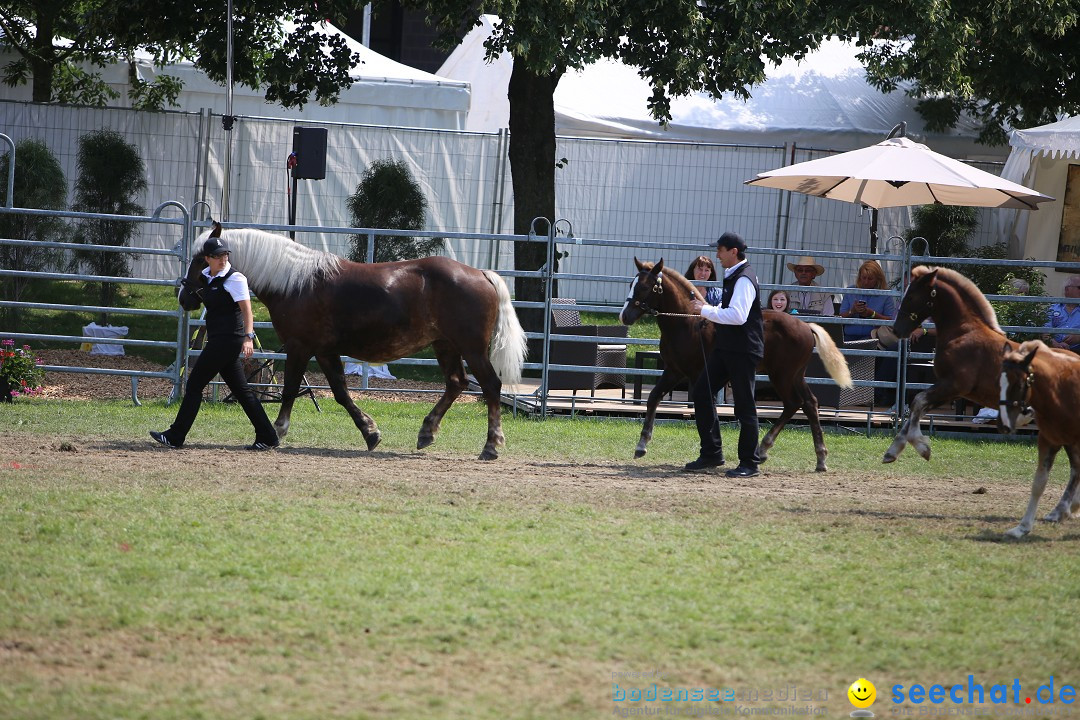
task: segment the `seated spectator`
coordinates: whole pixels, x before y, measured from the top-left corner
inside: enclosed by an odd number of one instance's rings
[[[835,316],[835,310],[833,297],[831,293],[808,290],[789,291],[789,309],[795,314],[808,314],[828,316]],[[813,257],[808,255],[802,257],[795,263],[787,263],[787,268],[793,272],[798,285],[809,287],[816,286],[815,279],[826,271]]]
[[[895,315],[895,300],[892,296],[866,294],[846,291],[840,309],[840,316],[847,318],[856,318],[886,320],[892,320]],[[883,269],[876,260],[866,260],[859,268],[855,287],[861,289],[887,290],[888,286]],[[897,378],[897,360],[893,357],[876,357],[875,362],[874,380],[895,383]],[[877,336],[878,328],[888,326],[866,325],[844,325],[844,336],[846,341],[866,340]],[[874,397],[875,406],[889,406],[895,401],[895,388],[875,388]],[[887,347],[883,341],[879,347]]]
[[[1072,275],[1064,283],[1062,294],[1068,299],[1064,302],[1054,303],[1049,308],[1048,319],[1044,327],[1057,330],[1067,330],[1076,332],[1062,332],[1045,335],[1043,339],[1049,346],[1080,352],[1080,275]]]
[[[779,312],[789,313],[789,306],[790,302],[787,292],[783,290],[775,290],[770,293],[767,301],[766,308]]]
[[[698,256],[690,265],[686,273],[685,277],[696,284],[708,281],[717,281],[717,276],[713,260],[705,256]],[[717,286],[706,288],[704,293],[706,304],[717,306],[721,304],[721,288]]]
[[[892,320],[895,315],[895,298],[884,295],[871,295],[852,292],[845,294],[839,310],[841,317],[886,320]],[[876,260],[866,260],[859,268],[855,287],[861,289],[887,290],[888,286],[883,269]],[[876,325],[844,325],[844,340],[866,340],[875,334]]]

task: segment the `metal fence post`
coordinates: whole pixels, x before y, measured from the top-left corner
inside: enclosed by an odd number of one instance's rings
[[[13,208],[13,194],[15,161],[15,145],[13,140],[5,134],[0,133],[0,139],[6,142],[9,147],[10,155],[6,191],[6,196],[5,207],[9,208]]]
[[[548,384],[550,359],[551,309],[551,296],[553,280],[555,224],[546,218],[542,217],[533,218],[530,228],[530,239],[537,237],[536,228],[537,222],[542,220],[547,223],[547,249],[545,265],[541,268],[545,286],[542,355],[542,363],[540,393],[541,404],[540,409],[541,420],[547,417]]]

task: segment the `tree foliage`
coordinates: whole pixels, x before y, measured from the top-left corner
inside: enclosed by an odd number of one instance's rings
[[[137,49],[148,52],[159,66],[186,58],[219,83],[226,82],[226,2],[163,0],[57,0],[47,3],[36,0],[16,0],[0,7],[1,42],[20,57],[2,69],[3,79],[9,86],[33,81],[33,101],[101,105],[118,97],[92,68],[102,68],[113,62],[130,61]],[[349,70],[357,60],[340,37],[331,37],[318,32],[322,20],[341,21],[354,4],[345,0],[325,0],[317,4],[292,0],[237,0],[233,7],[234,81],[255,89],[265,89],[267,101],[301,109],[313,95],[320,104],[333,104],[341,90],[350,84]],[[149,83],[139,81],[132,83],[132,104],[145,108],[171,105],[179,92],[178,79],[166,74]],[[286,35],[281,20],[291,20],[295,29]],[[67,38],[71,43],[58,43],[56,37]]]
[[[374,161],[364,173],[354,193],[346,202],[354,227],[420,231],[424,229],[428,204],[422,189],[413,177],[406,163],[400,160],[386,159]],[[442,248],[444,239],[421,237],[417,238],[383,235],[375,235],[374,262],[388,262],[429,256]],[[368,235],[357,235],[353,237],[350,259],[357,262],[367,262]]]
[[[81,136],[79,141],[78,162],[79,173],[75,186],[74,211],[118,215],[142,215],[146,210],[135,200],[147,187],[144,163],[136,147],[126,142],[120,134],[112,130],[104,129]],[[139,225],[129,221],[93,218],[77,220],[74,242],[97,245],[129,246],[139,231]],[[130,262],[137,254],[95,250],[79,250],[75,256],[75,265],[96,275],[123,277],[131,276]],[[98,288],[101,306],[110,306],[115,303],[119,288],[114,282],[97,282],[89,285]],[[103,315],[103,324],[108,318]]]
[[[13,192],[14,207],[55,210],[66,209],[66,181],[60,163],[43,141],[27,138],[17,144]],[[24,214],[0,214],[0,238],[43,242],[65,241],[68,230],[66,223],[59,218]],[[53,248],[0,245],[0,268],[23,271],[46,271],[55,269],[61,257],[61,251]],[[20,301],[27,298],[31,280],[24,277],[1,276],[0,289],[5,300]],[[0,159],[0,198],[6,198],[11,153],[5,153]],[[5,308],[0,311],[4,318],[6,326],[18,330],[20,312],[18,308]]]
[[[903,234],[908,242],[918,237],[926,238],[930,255],[940,257],[964,257],[990,259],[1006,259],[1008,246],[1004,241],[975,249],[969,244],[978,226],[977,208],[959,206],[925,205],[915,209],[912,227]],[[982,265],[941,263],[943,267],[948,267],[970,278],[983,294],[1045,296],[1045,276],[1038,268],[1022,264],[1002,265]],[[1034,303],[1010,301],[990,301],[1002,326],[1040,326],[1045,322],[1048,306],[1044,303]],[[1010,333],[1010,337],[1020,341],[1038,336],[1038,333]],[[922,253],[923,248],[916,244],[913,251]],[[1028,288],[1020,293],[1015,283]]]
[[[978,218],[977,211],[974,207],[939,205],[924,205],[914,209],[912,226],[904,232],[905,241],[911,242],[915,238],[924,238],[927,242],[930,255],[942,257],[963,257],[970,253],[969,242],[978,227]],[[923,248],[916,246],[914,251],[921,252]]]
[[[863,30],[865,41],[878,40],[859,56],[867,64],[870,81],[881,90],[892,91],[902,82],[912,83],[909,94],[920,100],[917,107],[932,132],[953,128],[963,112],[980,122],[980,141],[990,144],[1004,144],[1008,127],[1029,127],[1055,121],[1059,115],[1080,113],[1080,85],[1075,81],[1080,71],[1080,0],[1056,0],[1052,2],[1024,2],[953,0],[924,3],[915,12],[909,3],[891,0],[863,5],[852,21]]]

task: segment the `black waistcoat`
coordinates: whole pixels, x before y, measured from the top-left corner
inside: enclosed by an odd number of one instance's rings
[[[763,329],[763,317],[758,297],[760,291],[758,281],[748,263],[744,263],[734,272],[724,279],[720,307],[725,308],[729,307],[737,279],[744,276],[754,285],[755,296],[746,322],[742,325],[716,324],[716,346],[727,352],[748,353],[762,358],[764,352]]]
[[[235,272],[235,268],[231,268],[229,272],[222,276],[210,280],[202,295],[203,302],[206,308],[205,318],[208,337],[242,337],[244,333],[243,318],[238,304],[224,287],[225,280]]]

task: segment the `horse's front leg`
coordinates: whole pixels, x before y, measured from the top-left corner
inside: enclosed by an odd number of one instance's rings
[[[1053,510],[1043,518],[1049,522],[1058,522],[1066,520],[1074,516],[1080,508],[1080,498],[1077,498],[1077,489],[1080,484],[1080,443],[1065,448],[1070,464],[1070,478],[1060,500]]]
[[[1019,524],[1006,533],[1007,537],[1018,539],[1029,533],[1032,529],[1038,503],[1044,490],[1054,463],[1055,458],[1060,446],[1053,446],[1039,437],[1039,457],[1038,464],[1032,485],[1030,498],[1024,515]]]
[[[274,425],[279,440],[284,439],[288,433],[293,405],[298,394],[305,367],[311,355],[303,355],[298,352],[291,352],[287,350],[281,404]]]
[[[438,363],[444,374],[445,382],[445,389],[443,394],[425,418],[418,436],[417,449],[423,449],[433,444],[445,413],[456,399],[467,387],[468,383],[461,356],[443,341],[437,341],[432,344]],[[486,358],[474,359],[477,363],[486,363],[489,368],[491,363]],[[483,453],[480,459],[491,459],[498,456],[491,447],[492,457],[485,457]],[[488,452],[487,445],[484,453]],[[470,362],[470,368],[474,363]]]
[[[683,376],[673,368],[668,366],[657,380],[647,399],[646,413],[644,419],[639,441],[635,449],[634,456],[635,460],[642,457],[647,453],[647,446],[652,438],[656,413],[663,396],[672,390]]]
[[[315,358],[323,371],[331,388],[334,398],[348,413],[365,440],[368,452],[374,450],[381,440],[381,435],[374,420],[355,405],[346,385],[343,365],[339,356],[335,355],[319,355]]]
[[[912,444],[923,459],[929,460],[931,455],[931,449],[928,441],[922,433],[920,424],[923,417],[929,409],[936,407],[959,396],[950,383],[941,383],[921,392],[913,399],[908,416],[901,426],[892,444],[883,457],[882,463],[893,463],[908,443]]]

